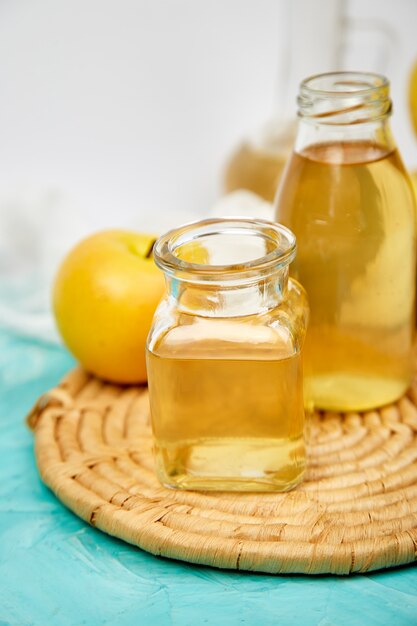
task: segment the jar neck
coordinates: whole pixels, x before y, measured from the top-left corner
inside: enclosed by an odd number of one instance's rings
[[[170,303],[181,312],[208,317],[238,317],[261,314],[279,305],[285,296],[288,283],[289,266],[296,253],[296,240],[294,234],[284,226],[265,220],[245,218],[213,218],[189,224],[169,232],[158,240],[154,247],[154,258],[157,265],[164,271]]]
[[[311,77],[301,83],[298,99],[299,128],[295,146],[296,151],[300,152],[310,145],[323,143],[360,142],[374,144],[390,153],[395,147],[389,124],[392,105],[389,95],[389,82],[382,76],[368,73],[354,72],[334,72]]]
[[[396,145],[392,134],[388,116],[386,118],[371,122],[360,124],[345,125],[341,126],[322,124],[316,121],[312,123],[310,120],[300,119],[294,146],[294,150],[301,154],[310,146],[321,144],[342,144],[348,142],[360,142],[378,147],[378,152],[387,154],[393,151]]]
[[[233,317],[239,317],[262,314],[278,306],[285,297],[288,284],[288,265],[270,275],[251,282],[242,282],[232,285],[228,283],[221,284],[217,283],[196,283],[185,281],[172,276],[166,276],[167,293],[170,300],[175,301],[175,307],[179,312],[204,317],[218,318]]]

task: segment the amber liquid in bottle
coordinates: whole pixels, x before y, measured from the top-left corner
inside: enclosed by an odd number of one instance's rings
[[[288,490],[300,481],[305,469],[305,452],[303,435],[304,415],[301,363],[299,354],[280,359],[274,358],[271,350],[265,347],[265,354],[257,347],[257,360],[250,359],[244,345],[240,345],[241,355],[231,353],[231,358],[215,358],[224,352],[224,342],[206,339],[199,344],[194,341],[187,356],[187,344],[175,350],[179,357],[172,358],[172,347],[163,342],[146,355],[151,390],[157,473],[165,485],[191,489],[212,490],[232,489],[238,484],[240,490]]]
[[[369,142],[354,141],[313,145],[291,156],[276,202],[276,220],[291,228],[297,237],[298,249],[297,257],[291,269],[293,274],[307,290],[310,306],[310,318],[305,347],[305,355],[308,387],[316,407],[331,410],[364,410],[388,403],[400,397],[410,383],[411,374],[410,351],[413,339],[414,319],[414,271],[408,259],[415,257],[415,220],[411,190],[401,161],[395,150],[387,154],[387,149]]]

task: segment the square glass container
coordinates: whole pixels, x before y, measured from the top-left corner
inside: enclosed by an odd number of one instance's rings
[[[296,238],[286,227],[262,220],[240,219],[210,219],[187,225],[168,233],[157,241],[154,248],[155,261],[164,272],[167,286],[166,295],[156,312],[147,345],[147,366],[157,473],[160,480],[166,486],[185,489],[247,491],[286,491],[302,481],[305,468],[304,414],[302,355],[308,312],[305,290],[294,280],[289,279],[289,265],[296,253]]]

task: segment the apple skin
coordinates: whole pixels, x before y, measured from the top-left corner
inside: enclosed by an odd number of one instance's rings
[[[54,282],[52,296],[53,309],[58,329],[67,347],[85,369],[102,378],[117,383],[146,383],[145,347],[154,312],[165,290],[163,274],[155,265],[152,254],[152,248],[156,236],[121,230],[112,230],[97,233],[83,240],[72,249],[61,264]]]
[[[416,202],[417,204],[417,171],[414,171],[410,173],[410,176],[413,189],[415,196]]]
[[[417,62],[415,62],[412,69],[410,77],[409,86],[409,107],[411,118],[412,123],[415,134],[417,134]]]

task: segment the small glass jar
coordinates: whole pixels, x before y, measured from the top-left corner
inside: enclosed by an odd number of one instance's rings
[[[290,489],[302,480],[305,466],[303,384],[301,352],[305,334],[308,309],[305,292],[297,282],[289,278],[289,265],[296,253],[295,236],[283,226],[262,220],[240,219],[208,219],[174,230],[159,239],[154,248],[155,262],[165,273],[167,294],[156,311],[147,346],[147,366],[157,473],[163,485],[184,489],[252,491],[282,491]]]

